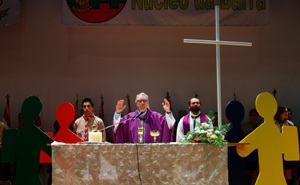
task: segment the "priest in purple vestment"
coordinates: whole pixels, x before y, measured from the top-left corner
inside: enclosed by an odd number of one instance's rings
[[[212,122],[212,120],[205,114],[201,112],[201,103],[199,99],[197,98],[191,98],[188,104],[188,107],[190,111],[189,114],[186,115],[182,117],[178,123],[177,131],[176,136],[176,142],[178,142],[183,139],[188,132],[194,130],[196,126],[196,123],[199,122],[200,124],[205,122],[206,123],[211,125],[211,127],[213,127]]]
[[[113,120],[114,143],[140,143],[138,142],[146,143],[154,143],[154,137],[150,135],[150,132],[156,130],[160,133],[158,137],[156,137],[156,142],[173,142],[173,134],[175,119],[170,109],[170,104],[165,98],[162,105],[166,113],[163,115],[157,112],[153,111],[149,108],[149,99],[148,95],[142,92],[136,96],[135,102],[138,110],[129,113],[121,118],[121,112],[127,107],[124,104],[124,100],[120,100],[117,102],[116,109]],[[138,128],[140,128],[142,134],[139,136],[138,132]],[[139,140],[142,139],[142,141]]]

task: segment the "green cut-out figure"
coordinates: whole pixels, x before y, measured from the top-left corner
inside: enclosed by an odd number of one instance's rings
[[[3,153],[1,157],[2,161],[9,162],[16,162],[16,167],[15,178],[13,184],[16,185],[42,185],[41,179],[40,179],[38,171],[40,155],[40,150],[42,150],[51,156],[51,146],[47,145],[50,144],[54,141],[40,129],[34,125],[34,121],[37,119],[41,112],[42,108],[42,102],[37,96],[31,96],[26,98],[22,106],[22,113],[24,117],[25,121],[24,127],[20,130],[19,135],[16,129],[5,129],[3,137]]]

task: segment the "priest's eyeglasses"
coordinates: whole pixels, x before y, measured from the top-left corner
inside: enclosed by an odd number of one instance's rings
[[[138,103],[147,103],[149,101],[147,100],[137,100]]]

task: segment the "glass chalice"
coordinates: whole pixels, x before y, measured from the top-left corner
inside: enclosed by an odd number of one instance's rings
[[[139,143],[143,143],[143,138],[144,128],[142,127],[138,127]]]

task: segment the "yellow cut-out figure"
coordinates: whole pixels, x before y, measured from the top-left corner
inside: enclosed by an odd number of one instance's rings
[[[242,158],[247,156],[256,149],[258,149],[259,165],[259,174],[255,185],[285,185],[287,184],[284,176],[282,155],[286,161],[299,161],[299,154],[298,135],[297,128],[292,126],[282,126],[282,134],[274,122],[274,116],[277,110],[277,103],[274,97],[269,93],[265,92],[258,95],[255,102],[257,111],[264,119],[264,121],[261,125],[239,142],[242,143],[246,143],[243,145],[237,145],[237,152]]]

